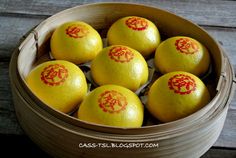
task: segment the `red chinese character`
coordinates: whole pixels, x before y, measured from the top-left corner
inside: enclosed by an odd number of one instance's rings
[[[169,88],[172,90],[174,90],[174,92],[182,95],[186,94],[190,94],[193,90],[194,92],[196,88],[196,84],[194,79],[187,75],[182,74],[178,74],[174,76],[169,79],[168,84]]]
[[[52,86],[56,86],[62,84],[68,76],[68,71],[63,65],[57,64],[53,64],[55,65],[50,65],[44,68],[44,69],[41,74],[41,80],[46,84]]]
[[[111,48],[109,54],[110,58],[115,61],[117,62],[121,62],[122,63],[131,61],[134,57],[134,55],[131,50],[125,47],[119,46],[115,46]]]
[[[132,17],[126,20],[126,25],[130,28],[134,30],[140,31],[144,30],[148,27],[148,23],[147,20],[143,19],[145,18],[136,17]]]
[[[198,47],[197,43],[187,38],[181,38],[177,40],[176,39],[175,45],[177,50],[178,50],[183,53],[188,54],[193,54],[199,51],[199,47]]]
[[[73,38],[81,38],[87,35],[89,32],[86,26],[78,24],[74,24],[70,26],[68,26],[68,28],[66,30],[66,34]]]
[[[127,101],[125,96],[124,96],[120,93],[114,90],[110,90],[112,91],[106,91],[100,95],[100,98],[98,100],[99,105],[101,109],[105,112],[114,113],[114,112],[118,113],[123,110],[125,110],[125,109],[127,105]]]

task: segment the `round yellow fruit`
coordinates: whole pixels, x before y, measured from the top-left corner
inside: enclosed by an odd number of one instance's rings
[[[115,45],[104,48],[91,63],[91,72],[93,80],[99,85],[111,84],[120,85],[125,87],[133,91],[135,91],[146,82],[147,82],[148,78],[148,68],[147,64],[145,60],[141,54],[135,50],[129,47],[120,45]]]
[[[87,85],[85,77],[81,69],[74,64],[70,62],[61,60],[51,61],[45,62],[39,65],[32,70],[26,78],[26,81],[29,87],[36,96],[42,101],[49,106],[64,113],[68,113],[75,109],[81,102],[85,96],[87,92]]]
[[[104,125],[129,128],[134,127],[141,127],[143,122],[144,113],[144,109],[142,104],[137,95],[128,89],[120,86],[114,85],[105,85],[97,88],[90,92],[83,101],[80,106],[78,112],[78,118],[85,121]]]
[[[177,71],[175,72],[171,72],[164,75],[157,79],[153,84],[150,89],[148,93],[147,109],[149,110],[151,114],[163,122],[168,122],[177,120],[187,116],[197,111],[207,104],[210,100],[210,95],[208,90],[204,83],[196,76],[190,73],[185,72],[181,71]]]
[[[125,17],[118,20],[114,23],[112,25],[109,29],[107,34],[108,42],[111,45],[125,45],[130,47],[140,52],[144,57],[148,57],[151,54],[155,52],[155,50],[159,44],[161,39],[160,38],[160,34],[157,28],[154,23],[153,23],[147,19],[141,17],[133,16],[127,16],[129,17]]]
[[[101,38],[97,31],[88,24],[81,21],[71,21],[73,22],[68,22],[63,24],[60,26],[53,32],[50,43],[52,56],[56,59],[65,60],[78,64],[84,63],[90,61],[95,58],[98,53],[102,48],[103,47]]]
[[[210,56],[208,51],[205,46],[196,40],[192,38],[183,36],[175,36],[177,37],[172,37],[164,41],[160,44],[156,50],[155,57],[155,64],[158,70],[163,74],[174,71],[184,71],[189,72],[195,75],[200,76],[207,72],[210,64]]]

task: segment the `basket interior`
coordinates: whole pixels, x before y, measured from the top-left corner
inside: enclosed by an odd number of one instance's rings
[[[211,57],[212,68],[210,74],[203,80],[207,86],[211,94],[213,100],[217,94],[217,87],[220,76],[223,70],[222,53],[217,43],[208,33],[198,26],[187,20],[166,11],[160,9],[142,5],[122,3],[104,3],[102,4],[98,4],[79,6],[65,10],[47,19],[37,26],[27,37],[20,46],[19,49],[20,53],[18,57],[18,71],[23,82],[26,86],[25,78],[32,68],[33,68],[40,63],[49,60],[50,45],[49,47],[50,38],[55,28],[64,23],[70,21],[78,20],[86,22],[92,26],[100,33],[101,37],[105,39],[107,31],[111,24],[120,18],[126,16],[140,16],[148,19],[155,23],[160,32],[162,40],[166,39],[166,38],[179,35],[188,36],[196,39],[206,46],[210,53]],[[81,125],[81,121],[66,115],[59,112],[54,112],[59,116],[66,119],[73,123]],[[193,114],[187,118],[185,118],[185,121],[203,115],[204,111]],[[154,126],[152,118],[148,118],[151,120],[151,124],[146,126]],[[181,120],[179,120],[179,124],[181,124]],[[178,124],[178,121],[174,122]]]

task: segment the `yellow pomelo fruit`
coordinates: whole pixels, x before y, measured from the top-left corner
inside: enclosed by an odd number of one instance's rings
[[[125,17],[118,20],[114,23],[112,25],[109,29],[107,34],[108,42],[111,45],[116,45],[114,44],[121,45],[125,45],[130,47],[140,52],[144,57],[148,57],[151,54],[155,52],[155,50],[159,44],[161,39],[160,38],[160,34],[157,28],[154,23],[153,23],[147,19],[141,17],[133,16],[127,16],[129,17]]]
[[[204,83],[196,76],[190,73],[185,72],[181,71],[177,71],[175,72],[171,72],[164,75],[157,79],[153,84],[150,89],[148,93],[148,97],[147,108],[151,114],[163,122],[168,122],[176,120],[187,116],[197,111],[207,104],[210,100],[210,95],[208,90]]]
[[[42,101],[49,106],[55,109],[65,113],[71,112],[73,110],[79,105],[85,96],[87,92],[87,85],[85,77],[81,69],[74,64],[70,62],[61,60],[51,61],[45,62],[39,65],[32,70],[26,78],[26,81],[29,87],[36,96]]]
[[[137,95],[128,89],[121,86],[113,85],[105,85],[97,88],[90,92],[83,101],[80,106],[78,112],[78,118],[85,121],[104,125],[122,127],[128,128],[133,127],[141,127],[143,122],[144,113],[144,109],[142,104]]]
[[[56,59],[62,60],[66,60],[72,62],[76,64],[84,63],[90,61],[95,58],[95,57],[102,48],[102,40],[100,36],[97,31],[88,24],[81,21],[71,21],[73,22],[68,22],[63,24],[60,26],[53,32],[50,43],[52,56]]]
[[[172,37],[164,41],[160,44],[156,50],[155,57],[155,64],[158,70],[163,74],[174,71],[184,71],[189,72],[195,75],[200,76],[207,72],[210,64],[210,56],[208,51],[205,46],[196,40],[192,38],[184,36],[175,36],[177,37]]]
[[[148,68],[147,64],[145,60],[141,54],[135,50],[126,46],[118,45],[115,45],[104,48],[91,63],[91,72],[93,79],[98,85],[113,84],[123,86],[133,91],[135,91],[147,81],[148,77]]]

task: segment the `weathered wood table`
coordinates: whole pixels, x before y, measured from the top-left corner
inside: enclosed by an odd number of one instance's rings
[[[8,68],[11,55],[19,40],[23,35],[33,27],[48,17],[62,10],[78,5],[95,2],[102,2],[103,0],[39,0],[1,0],[0,3],[0,145],[1,157],[4,157],[2,153],[7,152],[7,157],[10,157],[15,154],[18,156],[27,157],[50,157],[39,149],[24,133],[17,121],[14,110],[11,93],[8,74]],[[140,0],[127,0],[130,2],[140,3],[157,7],[168,10],[192,21],[198,24],[208,31],[224,48],[235,70],[236,70],[236,1],[204,0],[198,1],[192,0],[188,1],[184,0],[168,0],[164,1],[160,0],[148,0],[144,1]],[[214,145],[203,157],[205,158],[222,157],[227,158],[236,158],[236,95],[235,95],[230,106],[222,133]]]

